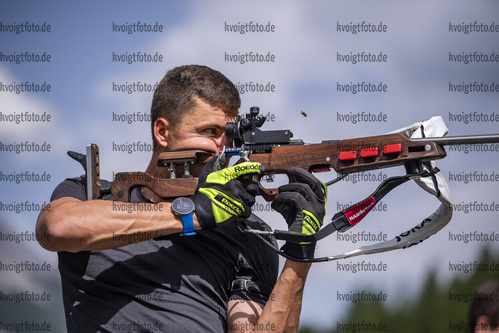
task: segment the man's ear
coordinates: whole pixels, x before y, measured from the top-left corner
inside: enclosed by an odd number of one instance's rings
[[[153,133],[157,143],[161,148],[166,148],[168,145],[168,137],[171,131],[171,127],[168,121],[164,118],[160,117],[155,121],[153,129]]]

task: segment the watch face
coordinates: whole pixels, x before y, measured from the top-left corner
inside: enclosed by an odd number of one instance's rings
[[[174,211],[175,212],[180,215],[185,215],[190,213],[194,211],[194,204],[192,200],[188,198],[183,197],[179,197],[172,202],[172,206],[171,206]]]

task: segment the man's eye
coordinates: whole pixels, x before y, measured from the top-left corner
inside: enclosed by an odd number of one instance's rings
[[[208,128],[210,129],[205,129],[204,132],[210,135],[215,135],[217,134],[217,130],[214,128]]]

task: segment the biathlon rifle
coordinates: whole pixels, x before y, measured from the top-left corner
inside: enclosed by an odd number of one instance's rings
[[[310,235],[282,230],[267,231],[247,230],[265,240],[261,235],[272,234],[275,238],[296,242],[318,241],[335,231],[343,232],[356,225],[392,189],[412,179],[426,181],[426,190],[436,196],[443,203],[439,210],[420,224],[390,241],[361,248],[351,252],[329,257],[309,259],[300,261],[329,261],[356,255],[373,253],[408,247],[419,243],[445,226],[451,218],[452,210],[449,198],[441,193],[447,186],[442,174],[432,161],[446,157],[444,146],[448,145],[489,144],[499,143],[499,134],[445,137],[447,128],[443,133],[440,125],[440,137],[424,137],[429,127],[434,126],[434,122],[427,123],[423,122],[414,127],[411,133],[421,138],[412,138],[401,132],[375,136],[341,140],[328,140],[314,144],[308,144],[300,140],[292,139],[293,135],[290,130],[276,130],[264,131],[260,129],[267,118],[260,115],[258,107],[252,107],[245,116],[237,116],[234,122],[227,122],[225,129],[226,134],[234,143],[233,147],[227,147],[219,157],[221,165],[225,163],[226,157],[239,156],[241,161],[260,162],[265,169],[255,180],[259,183],[261,196],[267,201],[272,201],[278,192],[277,188],[269,188],[262,186],[262,180],[271,181],[276,174],[286,174],[290,183],[295,181],[290,168],[298,167],[314,172],[335,170],[339,176],[325,185],[331,185],[352,173],[363,172],[397,166],[405,166],[406,175],[388,178],[367,198],[335,214],[331,222],[314,235]],[[100,182],[100,159],[98,145],[92,144],[87,146],[86,155],[68,152],[70,156],[81,163],[86,172],[88,200],[100,199],[104,194],[112,194],[117,201],[129,202],[134,188],[148,188],[157,200],[168,201],[178,197],[194,195],[197,184],[197,177],[201,172],[206,162],[213,157],[213,153],[201,150],[186,150],[160,153],[157,163],[159,168],[166,168],[169,177],[148,174],[143,172],[119,172],[109,187],[103,188]],[[285,257],[290,257],[267,242],[268,245]]]

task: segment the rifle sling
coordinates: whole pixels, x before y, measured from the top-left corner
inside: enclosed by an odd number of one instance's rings
[[[426,171],[416,174],[410,174],[403,176],[399,176],[391,177],[382,182],[373,193],[364,200],[351,206],[344,210],[336,213],[333,217],[331,222],[314,235],[307,235],[300,233],[281,230],[274,230],[273,235],[276,239],[289,241],[297,243],[304,242],[309,242],[321,240],[336,231],[343,232],[354,226],[364,218],[381,199],[392,190],[402,184],[412,179],[422,177],[429,177],[440,171],[438,168],[434,168],[430,171]],[[323,262],[337,259],[332,257],[310,258],[297,258],[286,253],[275,246],[266,238],[259,233],[247,228],[239,227],[245,231],[253,234],[263,241],[266,246],[270,247],[273,251],[286,258],[302,262]],[[348,216],[350,216],[350,223]]]

